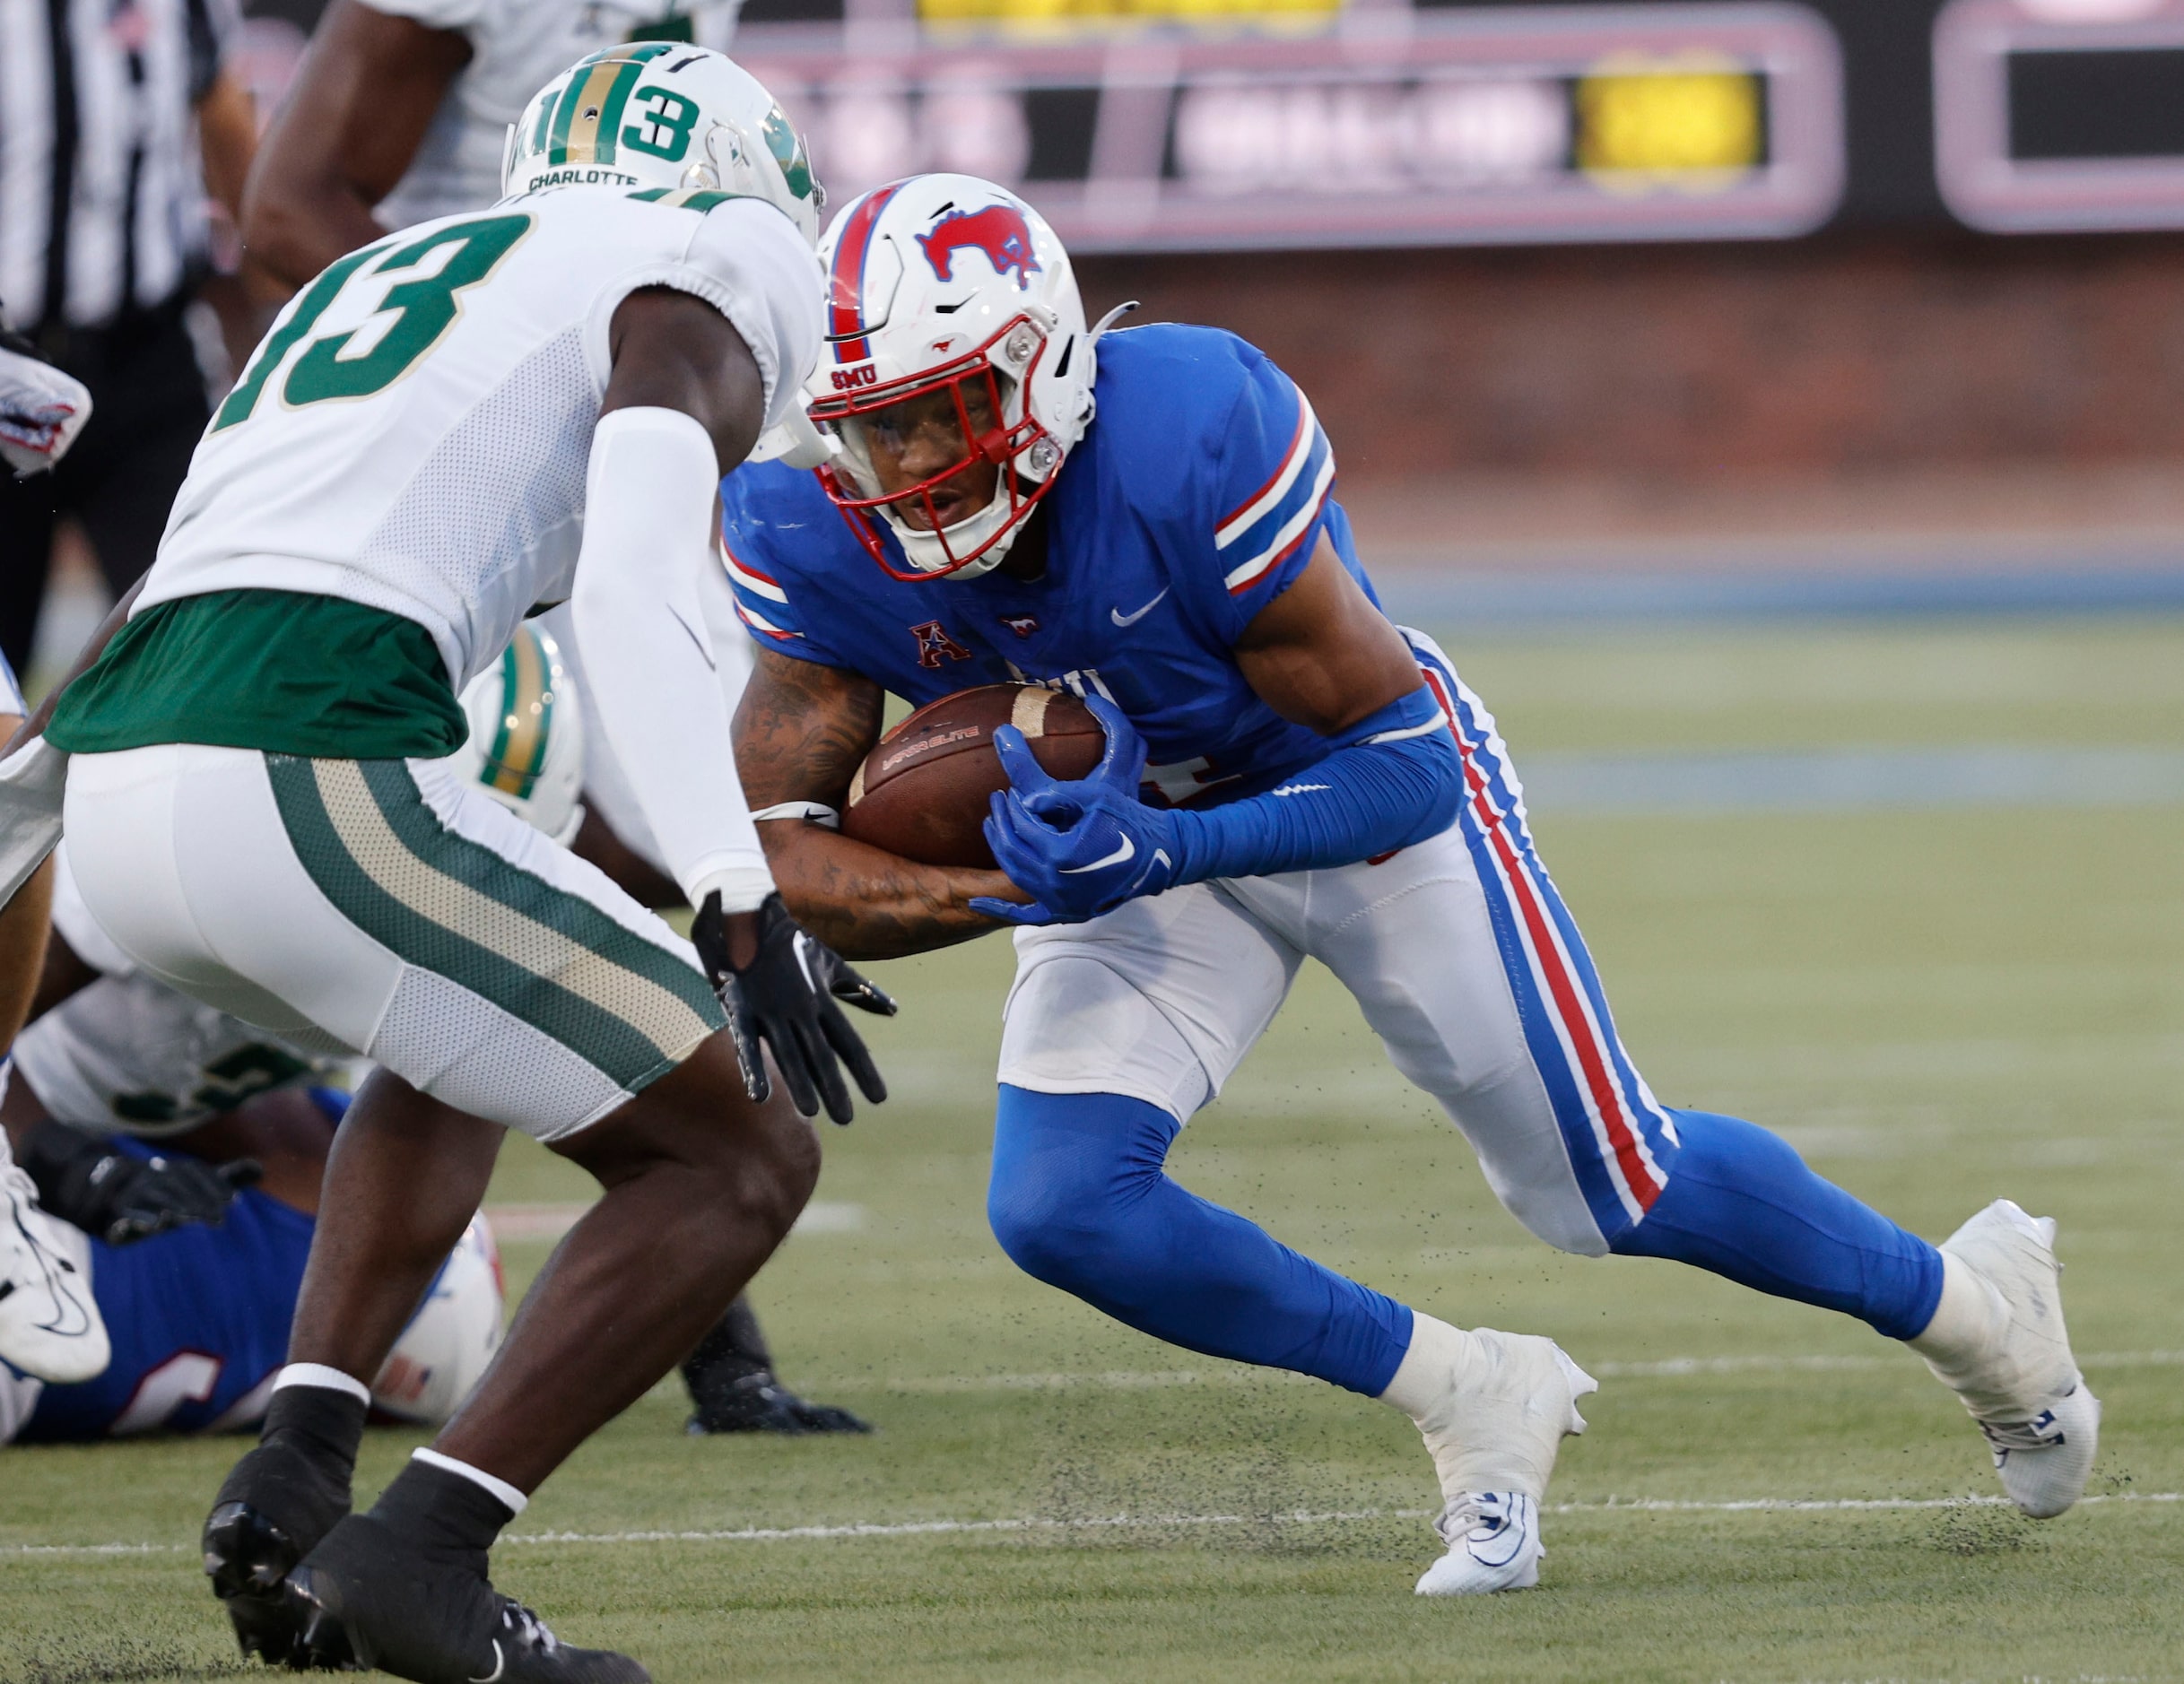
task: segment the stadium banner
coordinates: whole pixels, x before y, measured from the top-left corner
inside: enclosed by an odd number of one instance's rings
[[[1936,170],[1943,197],[1955,216],[1975,228],[1992,232],[2097,231],[2184,227],[2184,0],[1952,0],[1936,17],[1933,40]]]
[[[815,162],[836,199],[910,172],[950,169],[995,178],[1026,194],[1075,250],[1092,252],[1797,237],[1829,221],[1842,197],[1845,166],[1842,71],[1835,33],[1816,12],[1797,4],[1480,7],[1441,12],[1368,4],[1339,14],[1298,0],[1288,29],[999,32],[944,26],[988,19],[990,0],[925,0],[926,26],[744,27],[737,52],[812,138]]]

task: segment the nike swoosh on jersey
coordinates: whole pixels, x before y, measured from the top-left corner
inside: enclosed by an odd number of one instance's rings
[[[1124,863],[1134,857],[1136,851],[1134,843],[1128,834],[1124,834],[1116,851],[1102,858],[1083,866],[1072,868],[1061,868],[1063,874],[1084,874]]]
[[[1162,591],[1134,612],[1126,615],[1118,609],[1110,607],[1110,618],[1118,628],[1127,628],[1135,624],[1147,614],[1165,598],[1171,587],[1164,587]]]

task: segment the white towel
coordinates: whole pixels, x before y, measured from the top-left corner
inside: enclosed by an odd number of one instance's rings
[[[60,841],[63,826],[62,813],[68,755],[50,745],[42,735],[33,738],[0,761],[0,907],[10,901]]]

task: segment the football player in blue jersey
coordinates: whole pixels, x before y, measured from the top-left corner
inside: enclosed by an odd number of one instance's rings
[[[0,1363],[41,1382],[71,1384],[93,1378],[106,1367],[109,1356],[109,1336],[85,1279],[88,1257],[83,1235],[43,1210],[31,1176],[15,1162],[5,1133],[0,1132]],[[48,934],[53,867],[41,864],[0,912],[0,1097],[4,1097],[12,1073],[11,1046],[34,1003]],[[9,663],[0,655],[0,739],[13,737],[28,710]],[[14,397],[4,386],[10,370],[0,366],[0,438],[15,424]],[[66,435],[57,433],[46,440],[55,456],[66,447]]]
[[[111,1343],[111,1358],[98,1376],[71,1384],[50,1384],[0,1360],[0,1443],[88,1442],[158,1431],[214,1432],[256,1426],[263,1418],[281,1368],[313,1230],[326,1154],[348,1097],[326,1089],[284,1087],[254,1096],[219,1119],[221,1135],[272,1167],[261,1182],[224,1189],[216,1220],[196,1217],[120,1243],[92,1235],[81,1243],[87,1274]],[[444,1422],[480,1377],[500,1341],[503,1306],[500,1264],[483,1217],[474,1221],[401,1335],[372,1388],[373,1408],[384,1417],[422,1423]],[[212,1174],[207,1165],[124,1137],[100,1147],[108,1180],[126,1181],[157,1165]]]
[[[1536,1582],[1541,1498],[1590,1379],[1547,1339],[1449,1325],[1310,1261],[1163,1173],[1169,1145],[1265,1029],[1307,954],[1343,979],[1403,1073],[1435,1097],[1470,1141],[1498,1197],[1534,1235],[1569,1252],[1677,1259],[1768,1292],[1853,1315],[1922,1354],[1983,1428],[2009,1495],[2030,1515],[2059,1514],[2083,1491],[2100,1413],[2072,1358],[2057,1296],[2051,1225],[1997,1200],[1937,1249],[1813,1174],[1784,1141],[1746,1121],[1661,1106],[1621,1045],[1584,944],[1529,838],[1519,785],[1492,718],[1431,641],[1383,616],[1333,490],[1332,449],[1302,394],[1256,349],[1225,332],[1177,326],[1088,330],[1066,253],[1037,213],[1005,189],[965,176],[926,175],[881,187],[844,207],[821,248],[831,276],[831,347],[809,388],[821,437],[723,485],[727,568],[760,655],[737,719],[736,758],[782,893],[804,925],[847,956],[902,955],[1015,925],[1019,968],[1005,1014],[988,1217],[1020,1266],[1133,1326],[1192,1350],[1312,1375],[1401,1408],[1417,1422],[1438,1466],[1447,1554],[1418,1583],[1429,1595],[1499,1591]],[[1080,783],[1049,779],[1009,726],[995,733],[1012,781],[986,826],[1000,872],[925,867],[842,837],[829,826],[880,728],[883,690],[918,703],[1006,679],[1067,688],[1086,699],[1109,734],[1105,760]]]

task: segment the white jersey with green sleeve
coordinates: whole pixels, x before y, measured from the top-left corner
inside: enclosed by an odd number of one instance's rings
[[[370,9],[465,37],[472,57],[451,84],[400,182],[375,211],[383,225],[398,228],[489,204],[500,196],[505,133],[536,91],[580,57],[624,41],[673,39],[726,52],[743,0],[366,0]]]
[[[564,186],[402,231],[338,260],[289,303],[214,416],[196,454],[135,613],[170,600],[233,589],[292,591],[341,598],[419,621],[436,641],[456,690],[497,657],[533,605],[566,599],[581,543],[589,453],[610,370],[609,322],[631,291],[657,285],[689,292],[718,308],[748,345],[764,378],[768,426],[782,419],[815,360],[822,335],[822,279],[815,257],[788,218],[763,202],[710,192]]]

